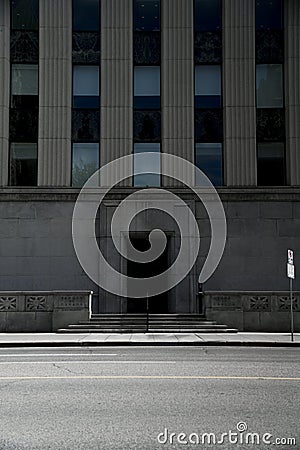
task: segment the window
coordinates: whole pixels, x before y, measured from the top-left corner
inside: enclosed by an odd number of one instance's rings
[[[38,65],[20,64],[12,64],[12,74],[11,91],[12,95],[11,106],[15,108],[18,107],[26,107],[30,108],[38,106]]]
[[[282,29],[282,0],[256,0],[256,30],[278,30]]]
[[[256,83],[257,105],[258,108],[279,108],[283,107],[283,92],[282,69],[282,64],[262,64],[256,66]]]
[[[221,107],[221,66],[217,65],[199,65],[195,67],[195,103],[196,108],[217,108]]]
[[[73,30],[78,31],[99,31],[99,0],[73,0]]]
[[[198,31],[215,31],[221,29],[222,13],[221,0],[195,0],[195,29]]]
[[[160,66],[136,66],[134,69],[134,107],[140,109],[160,109]]]
[[[285,184],[285,172],[284,143],[280,143],[259,143],[258,146],[258,186],[279,186]]]
[[[222,163],[222,143],[196,143],[196,166],[204,172],[205,174],[215,186],[223,186],[223,179],[222,174],[223,170]],[[196,178],[196,183],[199,182]]]
[[[160,1],[156,0],[135,0],[134,5],[134,27],[135,31],[156,31],[160,30]]]
[[[10,185],[15,186],[37,186],[37,143],[11,143],[10,150]]]
[[[73,70],[73,108],[99,108],[99,66],[74,66]]]
[[[12,8],[11,7],[12,25],[12,29],[25,30],[37,30],[39,26],[39,17],[38,4],[38,0],[12,0],[11,4]]]
[[[72,175],[72,186],[77,187],[82,187],[87,180],[99,167],[99,143],[73,143],[73,152]]]
[[[134,175],[134,186],[161,186],[160,167],[160,143],[134,143],[134,173],[138,175]],[[145,152],[153,152],[157,154],[147,156],[147,160],[142,162],[136,155]],[[138,174],[141,171],[146,169],[150,173]],[[152,170],[156,173],[151,173]]]

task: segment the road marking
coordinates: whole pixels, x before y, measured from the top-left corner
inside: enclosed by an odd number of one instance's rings
[[[238,376],[181,376],[163,375],[159,376],[151,375],[131,375],[133,376],[119,375],[114,376],[106,375],[83,375],[79,376],[0,376],[0,380],[37,380],[48,379],[52,380],[57,379],[105,379],[183,379],[190,380],[188,379],[211,380],[251,380],[258,381],[264,380],[293,381],[300,381],[300,378],[286,377],[255,376],[244,376],[246,377]]]
[[[92,364],[175,364],[178,362],[174,361],[115,361],[117,360],[112,361],[108,360],[98,361],[71,360],[59,360],[57,361],[2,361],[1,360],[0,365],[19,364],[57,364],[61,363],[70,364],[87,364],[85,363]]]
[[[9,357],[37,357],[44,356],[48,357],[57,356],[64,356],[62,357],[71,356],[89,356],[87,357],[94,356],[116,356],[119,354],[111,353],[28,353],[26,354],[0,354],[0,358]]]

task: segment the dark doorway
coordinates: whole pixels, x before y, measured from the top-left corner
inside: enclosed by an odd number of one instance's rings
[[[155,260],[149,263],[139,263],[128,260],[127,263],[127,274],[129,277],[144,278],[152,277],[165,271],[168,267],[168,241],[164,252]],[[168,312],[168,294],[166,292],[149,298],[149,312],[160,314]],[[132,314],[137,313],[146,313],[147,309],[147,298],[127,298],[127,312]],[[147,237],[143,236],[131,238],[132,243],[137,250],[144,251],[148,250],[150,245]]]

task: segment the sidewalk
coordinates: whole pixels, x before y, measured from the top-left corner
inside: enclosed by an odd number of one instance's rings
[[[159,333],[114,334],[84,333],[71,334],[53,333],[0,333],[0,348],[11,347],[43,347],[51,346],[55,347],[72,346],[174,346],[259,346],[282,347],[287,346],[300,347],[300,333],[294,333],[294,342],[291,342],[291,337],[289,333],[249,333],[242,332],[238,333],[217,333],[213,334],[209,333]]]

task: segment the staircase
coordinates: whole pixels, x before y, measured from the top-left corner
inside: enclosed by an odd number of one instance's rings
[[[239,330],[233,329],[221,324],[218,324],[214,321],[210,321],[206,320],[204,315],[198,314],[149,314],[148,319],[146,314],[93,314],[88,321],[82,321],[77,324],[70,325],[65,329],[59,329],[58,333],[143,333],[147,332],[152,333],[224,333],[229,332],[233,333]]]

